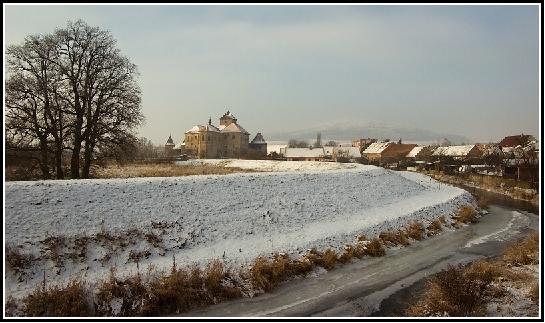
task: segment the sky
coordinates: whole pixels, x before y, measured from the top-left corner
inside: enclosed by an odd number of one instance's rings
[[[523,133],[537,136],[539,131],[539,9],[538,5],[484,6],[305,6],[255,5],[251,6],[155,5],[4,5],[4,45],[19,44],[30,34],[50,33],[72,20],[82,19],[89,24],[110,31],[117,40],[121,52],[137,65],[140,75],[138,79],[142,92],[142,110],[147,122],[138,130],[138,134],[162,145],[171,133],[176,143],[192,125],[207,123],[210,116],[216,125],[221,115],[228,109],[237,117],[240,124],[253,135],[260,131],[268,140],[267,134],[309,128],[322,124],[340,122],[361,123],[376,122],[407,128],[415,128],[462,135],[476,142],[498,141],[506,135]]]

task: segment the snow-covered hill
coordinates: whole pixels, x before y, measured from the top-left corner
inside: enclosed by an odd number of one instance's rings
[[[38,258],[46,243],[41,242],[48,237],[61,236],[65,239],[58,252],[66,257],[60,270],[43,255],[34,271],[28,274],[23,282],[18,282],[16,275],[7,274],[7,289],[12,293],[24,293],[42,279],[42,270],[46,271],[49,280],[61,281],[77,273],[90,277],[104,277],[115,266],[118,273],[136,272],[136,264],[130,261],[130,252],[150,252],[139,263],[140,269],[152,264],[158,269],[168,269],[175,254],[177,263],[205,262],[217,257],[232,265],[238,265],[252,261],[255,257],[277,251],[299,254],[312,247],[341,249],[345,243],[351,243],[356,235],[363,233],[371,237],[389,228],[401,226],[414,219],[425,221],[453,211],[473,199],[468,193],[457,188],[439,183],[421,174],[389,171],[378,167],[353,164],[294,162],[227,162],[234,167],[251,167],[263,170],[283,170],[279,172],[269,172],[160,178],[151,178],[22,182],[8,182],[5,186],[5,244],[20,247],[21,252],[31,252]],[[70,259],[67,255],[75,253],[74,237],[97,236],[97,233],[133,238],[141,236],[141,241],[125,243],[115,249],[102,245],[103,240],[90,240],[84,258]],[[159,237],[161,241],[153,246],[146,234]],[[131,236],[127,232],[141,232]]]

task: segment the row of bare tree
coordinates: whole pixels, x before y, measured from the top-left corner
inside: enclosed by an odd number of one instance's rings
[[[22,44],[8,46],[6,53],[7,63],[5,110],[6,124],[6,148],[14,150],[36,150],[43,178],[64,178],[63,159],[70,159],[70,178],[88,178],[91,166],[99,158],[127,143],[136,141],[134,131],[144,120],[141,110],[141,92],[136,81],[138,73],[136,66],[120,53],[115,40],[109,32],[90,26],[81,20],[76,22],[69,22],[65,28],[60,28],[51,34],[28,36]]]

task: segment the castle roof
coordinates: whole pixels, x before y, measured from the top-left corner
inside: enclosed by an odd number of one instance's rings
[[[174,146],[174,143],[172,137],[171,139],[171,135],[169,135],[169,137],[167,141],[166,145],[170,145]]]
[[[236,123],[231,123],[227,126],[223,126],[220,131],[223,133],[237,133],[250,134],[246,130]]]
[[[214,126],[210,124],[206,124],[208,125],[197,125],[193,127],[184,133],[191,133],[210,132],[219,132],[220,130]]]
[[[257,133],[253,140],[252,139],[251,144],[266,144],[266,142],[263,137],[261,133]]]

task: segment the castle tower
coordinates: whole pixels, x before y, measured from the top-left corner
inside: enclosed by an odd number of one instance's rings
[[[169,137],[165,145],[165,156],[173,156],[173,149],[175,145],[172,138],[171,139],[171,135],[169,135]]]
[[[220,118],[220,126],[222,125],[226,127],[232,123],[237,123],[237,119],[231,114],[229,110]]]

